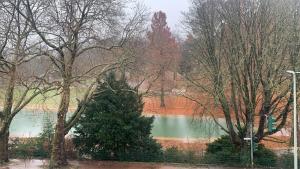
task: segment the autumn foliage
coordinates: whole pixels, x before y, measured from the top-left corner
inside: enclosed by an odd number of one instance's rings
[[[166,20],[167,18],[165,13],[161,11],[154,13],[152,20],[151,29],[148,33],[149,46],[148,47],[147,54],[148,60],[150,64],[149,69],[151,71],[157,71],[160,81],[160,89],[161,103],[161,107],[165,107],[164,98],[165,87],[166,79],[166,72],[173,72],[173,80],[175,80],[177,71],[178,63],[180,55],[180,49],[178,44],[175,38],[172,34],[167,24]]]

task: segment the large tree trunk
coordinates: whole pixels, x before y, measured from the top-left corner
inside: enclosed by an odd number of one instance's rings
[[[9,133],[8,129],[4,134],[0,136],[0,163],[3,163],[8,162],[9,158],[8,149]]]
[[[9,120],[9,116],[11,113],[12,108],[13,104],[13,100],[14,94],[15,82],[16,68],[14,65],[9,72],[10,78],[7,88],[6,89],[5,98],[3,107],[3,111],[0,112],[0,161],[1,163],[6,162],[8,162],[8,148],[9,134],[9,130],[10,122],[8,122]]]
[[[67,161],[65,151],[65,131],[64,133],[65,125],[65,121],[66,115],[68,111],[70,99],[70,85],[68,81],[65,81],[65,82],[62,93],[61,100],[58,113],[57,116],[57,123],[55,128],[55,132],[52,144],[52,149],[50,163],[50,168],[59,168],[59,167],[67,165]]]
[[[164,96],[165,95],[164,90],[165,76],[165,72],[164,68],[163,68],[161,76],[161,84],[160,99],[160,107],[165,107],[165,103]]]

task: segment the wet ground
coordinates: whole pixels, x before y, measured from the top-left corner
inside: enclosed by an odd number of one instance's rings
[[[171,164],[167,164],[145,163],[136,163],[118,162],[88,161],[69,161],[70,165],[70,166],[65,169],[234,169],[232,168],[227,168],[208,166],[191,166],[187,165]],[[48,161],[46,160],[19,160],[13,159],[15,160],[11,160],[9,164],[2,166],[0,166],[0,169],[46,169],[47,167]]]

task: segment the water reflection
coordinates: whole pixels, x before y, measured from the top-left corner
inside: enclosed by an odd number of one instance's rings
[[[209,118],[196,118],[184,116],[155,116],[154,126],[152,131],[152,135],[156,137],[166,137],[192,139],[199,138],[210,139],[208,138],[218,137],[221,135],[226,134],[221,129],[214,121],[213,119]],[[222,123],[223,127],[225,123],[224,119],[217,119],[221,125]]]
[[[191,139],[200,138],[207,139],[219,136],[225,134],[220,128],[214,121],[213,119],[209,118],[196,118],[185,116],[156,116],[153,124],[152,135],[155,137],[181,138],[187,139]],[[10,132],[11,136],[32,137],[37,136],[42,130],[45,119],[49,119],[51,121],[56,122],[56,113],[27,112],[20,112],[15,118],[12,122],[12,124],[10,128]],[[225,124],[224,119],[218,119],[219,123],[223,125]]]

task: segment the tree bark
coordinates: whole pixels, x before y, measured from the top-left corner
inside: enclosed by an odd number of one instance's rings
[[[164,96],[165,95],[164,90],[165,76],[165,72],[164,68],[162,68],[163,70],[162,69],[161,80],[161,85],[160,100],[160,107],[165,107],[165,103]]]
[[[7,130],[4,134],[0,136],[0,164],[3,163],[8,162],[9,160],[8,147],[9,135],[9,131]]]
[[[52,144],[52,149],[50,163],[50,168],[58,168],[62,166],[66,166],[68,164],[67,161],[65,151],[65,131],[64,133],[65,128],[65,124],[66,114],[67,114],[70,100],[70,84],[68,80],[66,80],[63,88],[59,110],[57,116],[57,121],[55,129],[55,132]]]
[[[10,78],[8,85],[6,89],[4,104],[3,111],[0,112],[0,124],[1,122],[0,129],[0,163],[7,162],[8,162],[8,151],[9,131],[10,121],[9,116],[10,116],[13,104],[14,91],[15,87],[16,69],[16,68],[14,65],[9,72]]]

